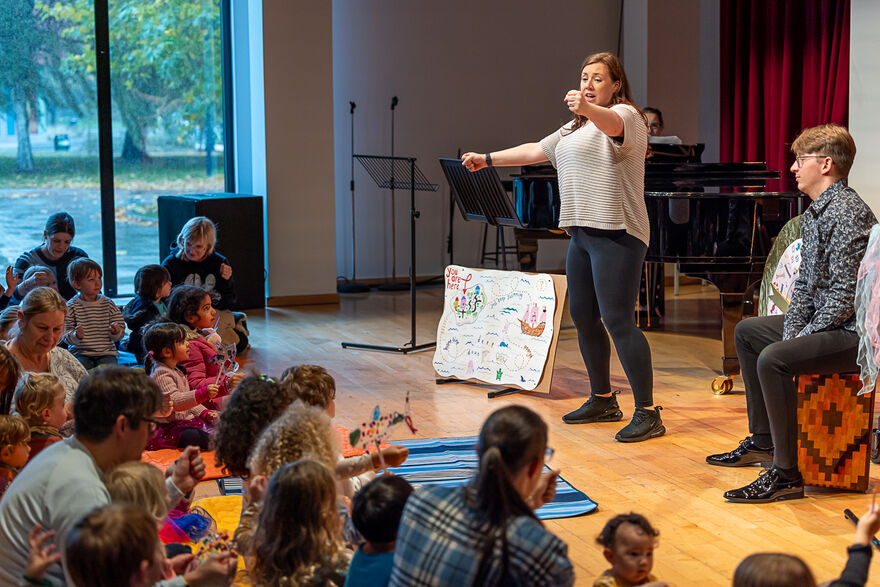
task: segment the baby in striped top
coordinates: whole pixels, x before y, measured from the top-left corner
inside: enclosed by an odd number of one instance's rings
[[[87,370],[98,366],[117,363],[118,352],[115,343],[122,339],[125,329],[121,312],[114,302],[101,294],[102,286],[102,267],[92,259],[82,257],[74,260],[68,267],[68,280],[79,293],[68,301],[64,327],[66,333],[62,340],[70,345],[69,350],[83,365]]]

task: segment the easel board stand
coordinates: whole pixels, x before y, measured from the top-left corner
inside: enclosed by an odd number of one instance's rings
[[[437,191],[439,185],[430,183],[415,163],[416,158],[363,155],[357,155],[353,157],[360,162],[379,188],[388,189],[409,189],[411,198],[410,219],[410,265],[409,269],[410,289],[411,339],[402,346],[387,346],[348,342],[341,342],[342,348],[353,348],[365,350],[389,352],[404,354],[426,350],[435,347],[435,342],[416,344],[416,220],[420,214],[415,205],[415,191]]]
[[[567,292],[567,283],[565,275],[547,274],[552,278],[556,300],[552,322],[553,326],[553,334],[540,380],[535,388],[529,389],[511,385],[503,386],[499,389],[495,389],[487,392],[487,397],[491,399],[524,392],[536,392],[549,394],[551,386],[557,348],[562,319],[564,311]],[[451,377],[437,377],[434,382],[439,385],[458,383],[467,383],[493,387],[491,383],[475,378],[462,379]],[[475,272],[480,272],[480,269],[469,269]],[[537,275],[533,273],[524,273],[528,275]]]

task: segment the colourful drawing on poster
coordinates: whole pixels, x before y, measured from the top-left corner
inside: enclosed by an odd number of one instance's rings
[[[544,274],[534,275],[511,271],[475,270],[450,264],[445,271],[445,283],[444,312],[438,325],[437,344],[433,362],[435,369],[440,376],[467,379],[477,379],[487,383],[516,386],[527,390],[534,389],[541,379],[553,336],[553,319],[557,304],[552,276]]]

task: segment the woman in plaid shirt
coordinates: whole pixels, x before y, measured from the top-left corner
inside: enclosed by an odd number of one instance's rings
[[[417,489],[408,499],[400,524],[390,585],[424,586],[433,585],[573,585],[574,571],[567,555],[567,545],[546,529],[534,514],[534,510],[553,500],[558,470],[542,475],[543,466],[553,451],[547,447],[547,427],[539,415],[522,406],[509,406],[492,413],[482,427],[478,448],[480,470],[469,485],[454,487],[428,486]]]

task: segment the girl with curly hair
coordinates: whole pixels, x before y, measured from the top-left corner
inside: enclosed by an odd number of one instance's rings
[[[288,387],[279,385],[274,379],[264,376],[251,375],[242,380],[230,396],[212,439],[217,465],[222,466],[228,475],[249,479],[248,459],[267,423],[275,421],[296,398]]]
[[[260,531],[254,539],[252,577],[256,585],[343,585],[349,561],[341,539],[341,525],[337,507],[334,476],[324,464],[310,459],[302,459],[283,465],[273,474],[263,500],[264,506],[259,517]]]
[[[242,514],[240,523],[235,535],[239,550],[244,555],[248,569],[252,568],[255,538],[258,533],[258,519],[263,506],[261,498],[265,491],[267,480],[284,465],[302,458],[309,458],[321,464],[331,471],[335,468],[338,443],[331,427],[329,417],[319,408],[295,401],[286,411],[263,431],[252,452],[247,464],[250,475],[249,489],[251,501]],[[335,486],[331,491],[335,503],[336,499]],[[338,513],[338,508],[334,505],[334,511]]]

